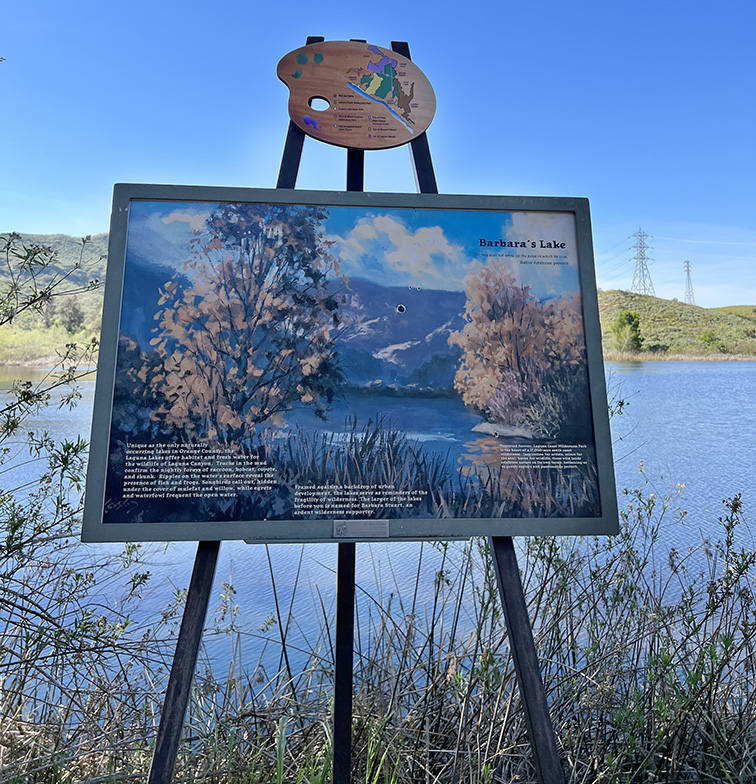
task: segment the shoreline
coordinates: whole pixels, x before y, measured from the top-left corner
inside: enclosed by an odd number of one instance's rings
[[[47,367],[51,367],[59,364],[61,360],[61,355],[54,355],[50,356],[39,357],[22,361],[12,358],[0,359],[0,367],[12,367],[27,368],[37,370]]]
[[[62,357],[58,355],[54,356],[42,357],[32,360],[21,362],[11,359],[0,359],[0,373],[4,376],[8,376],[9,371],[11,372],[16,371],[21,374],[25,372],[34,373],[57,373],[64,372],[65,368],[62,365]],[[78,372],[96,372],[97,366],[89,362],[78,365]]]
[[[639,353],[607,351],[602,355],[605,362],[630,362],[634,363],[649,362],[733,362],[756,361],[756,355],[717,353],[719,354],[671,354],[650,352],[646,353]]]
[[[756,355],[734,354],[689,354],[639,353],[607,351],[603,353],[604,362],[623,362],[632,363],[655,362],[756,362]],[[60,355],[50,355],[33,358],[29,358],[23,361],[11,358],[0,358],[0,368],[17,368],[38,371],[58,367],[61,359]]]

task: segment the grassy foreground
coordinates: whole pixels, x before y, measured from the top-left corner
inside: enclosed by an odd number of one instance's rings
[[[756,781],[756,619],[753,590],[754,555],[736,544],[743,513],[737,496],[724,507],[720,541],[664,552],[657,543],[660,527],[681,515],[674,502],[640,491],[627,492],[620,536],[611,539],[524,539],[519,559],[564,769],[570,782],[650,782]],[[68,522],[43,531],[26,530],[20,521],[0,557],[0,679],[0,782],[99,782],[146,781],[182,594],[146,627],[129,620],[148,577],[139,547],[129,546],[120,554],[92,559],[70,535]],[[402,586],[399,594],[360,593],[355,659],[354,782],[532,782],[536,778],[485,541],[475,540],[465,545],[440,545],[419,555],[436,561],[433,601],[419,605],[420,584]],[[301,588],[295,583],[292,596],[280,596],[262,624],[241,628],[232,585],[224,584],[206,634],[227,634],[235,654],[227,661],[198,668],[175,780],[179,782],[329,782],[332,750],[333,596],[317,594],[320,634],[303,650],[290,609]],[[261,665],[261,650],[278,648],[279,669]],[[117,611],[102,602],[102,596],[118,594]],[[241,649],[256,651],[251,660],[242,658]]]

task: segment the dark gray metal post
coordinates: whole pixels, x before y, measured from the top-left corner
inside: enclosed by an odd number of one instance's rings
[[[356,543],[339,543],[338,550],[336,631],[334,691],[334,733],[333,784],[351,784],[352,748],[353,669]]]
[[[206,615],[214,577],[220,545],[220,541],[203,541],[198,543],[193,572],[190,583],[159,725],[153,757],[147,784],[170,784],[174,770]]]
[[[347,148],[347,191],[352,192],[362,192],[364,189],[364,173],[365,151],[362,149],[355,149]],[[350,39],[350,41],[362,43],[367,43],[367,39]]]
[[[304,143],[305,135],[301,129],[290,120],[276,188],[285,188],[294,189],[296,185],[296,181]]]
[[[427,137],[424,131],[420,136],[411,141],[412,159],[417,189],[419,193],[439,193],[438,189]],[[391,41],[391,49],[411,60],[410,48],[407,42],[397,41]]]
[[[424,132],[421,136],[411,141],[412,158],[416,184],[417,188],[420,193],[438,193],[438,189],[428,143],[427,134]]]
[[[294,122],[290,120],[276,188],[295,189],[295,187],[305,138],[305,134]],[[321,36],[307,36],[306,45],[323,42],[325,38]]]
[[[538,779],[541,784],[563,784],[564,776],[544,688],[515,552],[512,537],[491,537],[490,542],[497,582],[503,607],[512,656],[521,696]]]
[[[361,149],[347,149],[347,191],[356,192],[362,192],[364,189],[364,165],[365,151]]]

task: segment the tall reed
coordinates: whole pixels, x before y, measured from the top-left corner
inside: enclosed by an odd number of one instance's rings
[[[744,512],[738,495],[728,501],[721,519],[721,539],[664,552],[658,537],[667,523],[686,528],[674,501],[639,491],[627,492],[620,535],[614,538],[518,540],[526,594],[560,750],[569,782],[645,782],[756,781],[756,696],[753,658],[756,639],[753,587],[754,555],[737,543]],[[357,605],[353,755],[355,782],[534,782],[534,767],[485,540],[461,544],[422,546],[413,583],[361,589]],[[69,548],[50,555],[26,561],[23,573],[5,581],[1,664],[3,681],[0,740],[3,782],[140,781],[148,766],[165,680],[166,630],[134,633],[108,611],[88,613],[71,598],[101,585],[114,566],[96,565],[88,572],[54,565]],[[318,634],[304,651],[296,631],[295,595],[305,590],[296,580],[291,597],[282,596],[262,629],[225,625],[235,647],[230,663],[204,663],[198,670],[175,781],[328,782],[332,756],[333,598],[319,593],[310,597],[320,616]],[[297,656],[273,672],[259,654],[265,645],[288,646]],[[7,610],[14,591],[24,598],[23,610]],[[429,562],[433,591],[422,584]]]

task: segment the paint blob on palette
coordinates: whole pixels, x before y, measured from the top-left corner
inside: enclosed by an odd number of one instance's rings
[[[293,122],[307,135],[324,142],[351,149],[385,149],[408,143],[422,134],[429,126],[435,113],[436,101],[432,86],[424,74],[409,58],[387,48],[358,42],[328,41],[299,47],[281,59],[277,69],[278,77],[290,88],[289,114]]]

